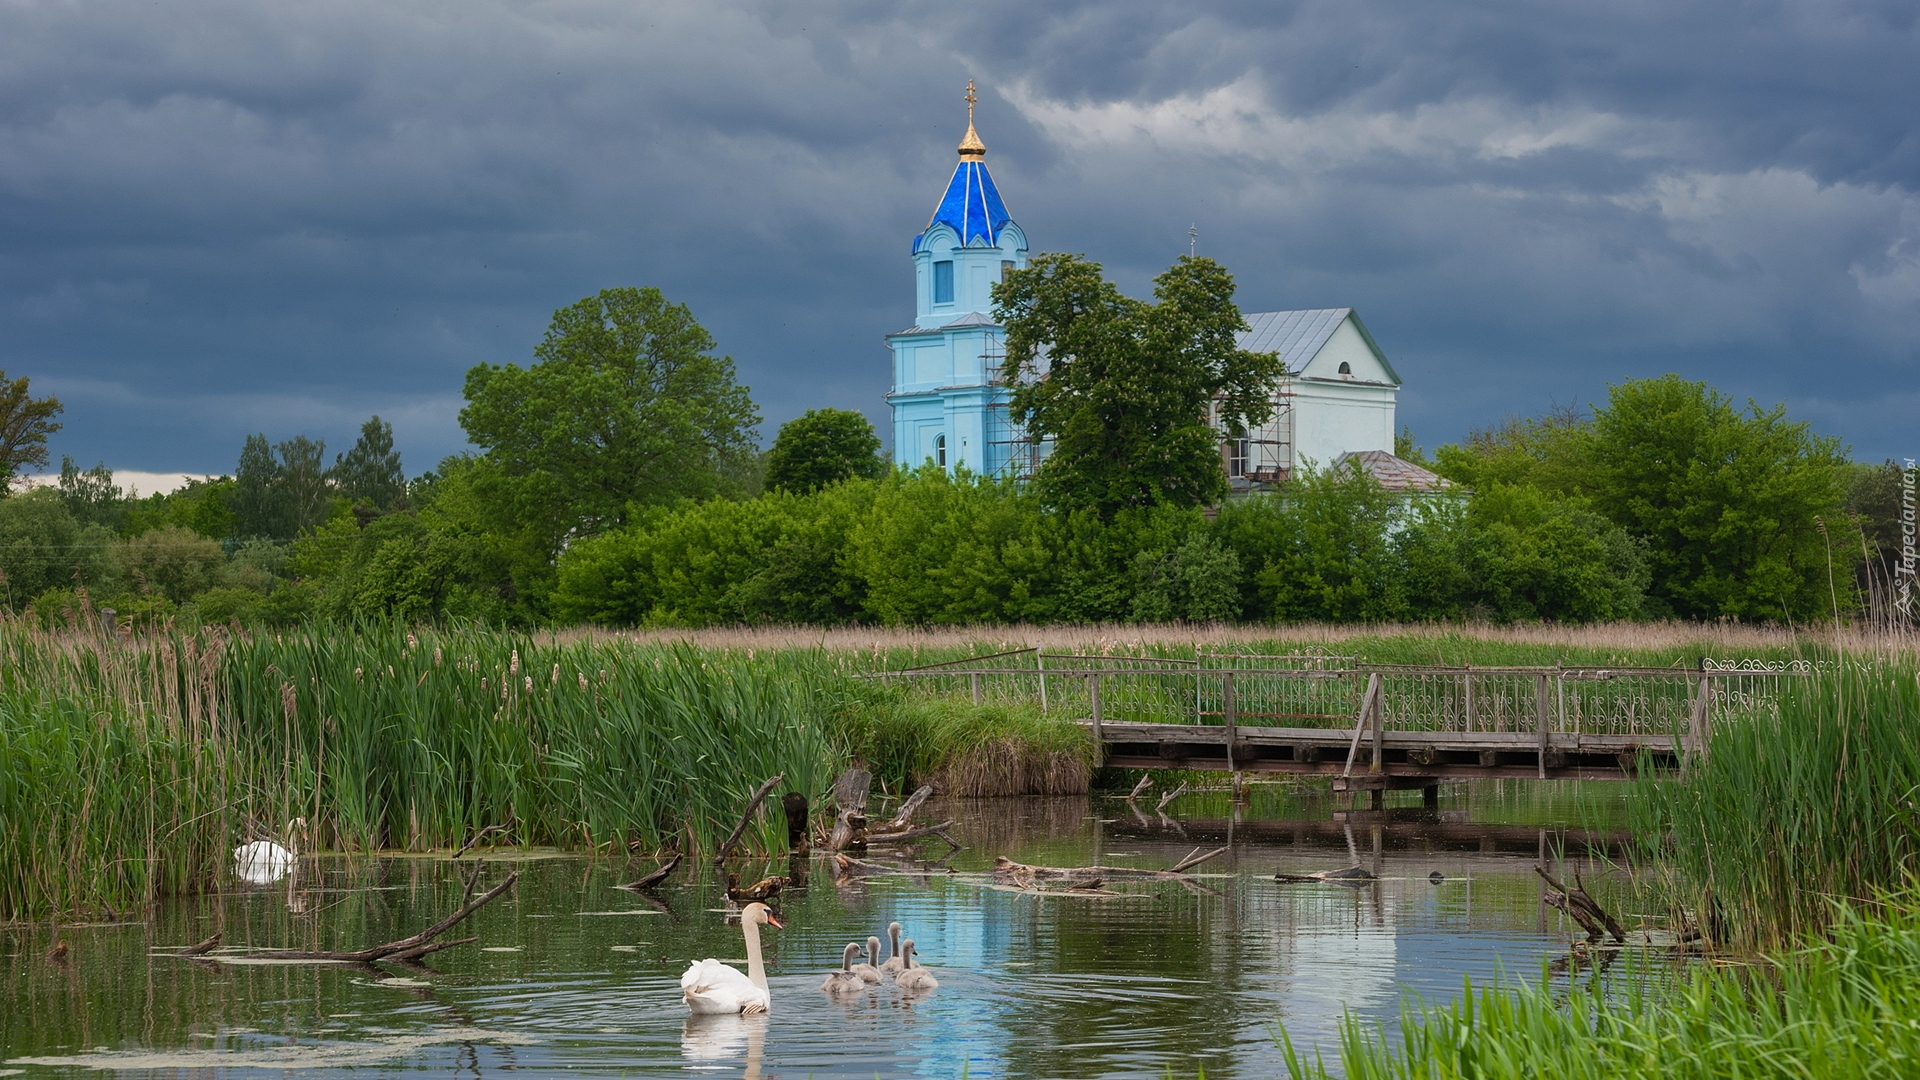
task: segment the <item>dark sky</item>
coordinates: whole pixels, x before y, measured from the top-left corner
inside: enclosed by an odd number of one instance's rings
[[[968,77],[981,85],[979,125],[1001,193],[1038,250],[1085,252],[1134,294],[1187,247],[1188,229],[1237,275],[1243,309],[1356,306],[1404,378],[1400,417],[1429,448],[1507,415],[1602,400],[1607,382],[1674,371],[1803,417],[1869,461],[1920,449],[1920,3],[1763,3],[1043,2],[642,3],[337,0],[322,4],[20,0],[0,6],[0,363],[67,404],[53,452],[130,471],[230,471],[246,433],[307,434],[344,450],[370,412],[391,419],[411,473],[464,446],[457,420],[463,371],[479,361],[525,363],[554,309],[605,286],[654,284],[690,306],[734,358],[772,430],[811,406],[856,407],[883,421],[888,333],[912,322],[909,251],[952,170]]]

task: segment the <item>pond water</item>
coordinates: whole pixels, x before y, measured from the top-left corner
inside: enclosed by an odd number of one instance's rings
[[[46,926],[0,930],[0,1075],[294,1074],[315,1077],[365,1071],[795,1077],[1123,1077],[1283,1075],[1275,1026],[1335,1057],[1337,1025],[1345,1010],[1392,1029],[1405,991],[1445,1000],[1469,977],[1537,979],[1572,940],[1530,868],[1543,857],[1587,865],[1590,889],[1608,841],[1607,795],[1488,787],[1448,789],[1438,811],[1342,812],[1329,803],[1262,790],[1236,814],[1224,795],[1185,796],[1170,819],[1115,799],[993,800],[933,807],[966,846],[944,863],[838,879],[822,858],[778,900],[785,928],[765,930],[772,1014],[689,1021],[677,983],[690,958],[743,961],[744,947],[710,867],[684,867],[649,898],[613,888],[653,866],[533,852],[485,852],[485,883],[519,869],[519,884],[457,932],[481,939],[408,966],[196,961],[165,955],[223,929],[225,945],[349,949],[408,935],[458,906],[461,863],[430,857],[309,858],[290,882],[170,903],[151,922],[61,928],[69,953],[47,960],[54,933]],[[1194,849],[1232,848],[1196,869],[1193,889],[1174,881],[1108,882],[1116,897],[1039,896],[996,888],[986,871],[997,854],[1028,864],[1169,867]],[[818,989],[847,942],[879,933],[897,919],[942,985],[914,998],[885,985],[836,1001]],[[1335,869],[1357,861],[1380,879],[1362,888],[1276,881],[1275,873]],[[790,870],[785,859],[737,865],[743,879]]]

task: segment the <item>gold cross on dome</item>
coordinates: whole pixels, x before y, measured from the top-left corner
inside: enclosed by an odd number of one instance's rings
[[[968,105],[969,113],[969,123],[972,124],[973,116],[974,106],[977,101],[977,97],[975,91],[974,81],[970,79],[967,85],[966,90],[965,99]]]

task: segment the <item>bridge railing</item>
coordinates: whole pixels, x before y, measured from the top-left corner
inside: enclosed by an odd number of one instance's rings
[[[1695,743],[1708,739],[1713,725],[1738,712],[1764,707],[1777,696],[1784,681],[1811,673],[1805,662],[1710,662],[1698,669],[1635,667],[1460,667],[1359,664],[1354,658],[1305,654],[1266,656],[1203,653],[1197,660],[1049,654],[1030,650],[876,675],[911,683],[922,693],[969,696],[974,702],[1037,705],[1047,713],[1103,722],[1351,729],[1358,721],[1370,681],[1379,677],[1382,727],[1394,731],[1553,733],[1672,737]]]

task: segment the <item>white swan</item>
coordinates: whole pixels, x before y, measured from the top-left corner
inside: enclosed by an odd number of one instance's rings
[[[865,990],[867,983],[853,970],[852,960],[861,948],[860,943],[848,943],[843,950],[843,961],[841,969],[831,972],[822,983],[821,989],[830,994],[839,994]]]
[[[244,882],[259,885],[270,884],[285,876],[297,865],[298,852],[271,840],[257,840],[235,847],[234,854],[237,876]],[[298,844],[297,837],[306,830],[307,824],[303,818],[295,818],[287,823],[284,835],[289,844]]]
[[[929,991],[939,987],[938,981],[927,968],[918,965],[914,962],[915,946],[912,939],[907,939],[902,946],[906,968],[895,977],[896,987],[906,991]]]
[[[887,931],[891,945],[891,956],[881,967],[882,971],[889,975],[897,976],[900,972],[904,971],[906,966],[901,953],[901,937],[902,927],[898,921],[888,923]]]
[[[869,936],[866,946],[868,961],[851,965],[851,971],[865,983],[876,984],[883,981],[883,974],[878,966],[879,937]]]
[[[684,1000],[691,1012],[697,1014],[753,1014],[769,1012],[770,999],[760,945],[759,928],[763,924],[779,928],[783,925],[765,904],[751,903],[742,910],[741,923],[747,954],[748,970],[745,974],[712,958],[691,963],[681,980]]]

